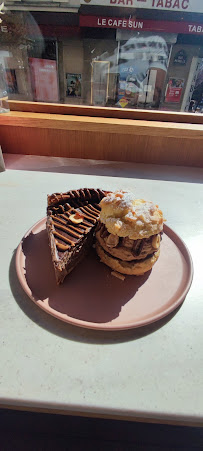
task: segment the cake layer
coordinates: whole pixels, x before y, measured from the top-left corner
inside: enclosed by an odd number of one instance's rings
[[[99,202],[107,193],[98,189],[86,189],[82,189],[69,191],[65,193],[56,193],[48,196],[47,219],[47,230],[51,252],[57,283],[62,283],[66,275],[71,271],[87,252],[92,243],[94,231],[99,218],[100,212]]]

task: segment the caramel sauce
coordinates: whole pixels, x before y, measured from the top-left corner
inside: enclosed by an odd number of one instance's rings
[[[82,208],[85,208],[86,212],[91,213],[89,214],[97,219],[98,215],[98,212],[94,211],[93,209],[88,206]]]
[[[66,237],[55,230],[53,232],[54,236],[58,237],[59,238],[63,241],[67,242],[68,243],[72,246],[75,246],[75,242],[72,240]]]
[[[81,212],[82,211],[84,218],[86,218],[91,222],[95,223],[97,218],[88,212],[87,213],[85,207],[80,207]]]
[[[54,221],[53,220],[53,225],[59,229],[64,231],[76,238],[79,238],[83,235],[80,233],[78,233],[69,228],[69,225],[65,226],[61,225],[63,224],[58,224]]]
[[[60,216],[64,218],[65,220],[66,218],[66,222],[68,220],[70,215],[69,212],[67,212],[60,215]],[[71,208],[71,210],[72,210],[72,209]]]
[[[58,250],[62,252],[67,251],[73,246],[76,246],[79,241],[88,233],[98,220],[100,212],[99,202],[104,195],[104,192],[100,190],[84,188],[84,189],[68,191],[67,193],[56,193],[48,197],[48,204],[51,208],[48,211],[55,229],[52,232],[55,238],[55,244]],[[83,220],[80,224],[74,224],[70,219],[70,215],[77,214],[81,216]]]
[[[54,215],[51,215],[51,218],[54,220],[56,220],[62,224],[66,224],[68,222],[66,221],[65,221],[59,217]]]
[[[87,230],[90,226],[91,228],[92,224],[87,222],[83,220],[83,223],[78,224],[77,227],[79,227],[85,230]],[[68,212],[65,213],[67,214],[63,214],[59,215],[61,216],[65,219],[67,220],[65,221],[69,221],[69,217],[73,212],[78,213],[78,211],[72,208],[70,211],[70,213]],[[69,227],[73,227],[75,229],[73,230],[77,230],[80,231],[74,226],[69,224]]]
[[[57,248],[59,249],[57,250],[65,251],[69,249],[70,247],[70,245],[65,245],[61,243],[60,244],[58,240],[55,240]]]
[[[92,208],[93,212],[94,210],[97,215],[98,216],[100,212],[99,206],[97,209],[95,206],[91,205],[91,210]]]
[[[87,229],[89,227],[84,226],[83,228],[82,226],[82,229],[78,227],[81,227],[81,224],[78,224],[77,227],[70,224],[68,224],[68,227],[73,230],[81,234],[83,234],[83,229]]]

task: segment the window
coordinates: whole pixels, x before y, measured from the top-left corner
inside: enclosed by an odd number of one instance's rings
[[[9,100],[100,106],[109,108],[153,110],[180,112],[203,112],[203,0],[179,0],[75,0],[55,2],[26,0],[22,3],[16,0],[8,0],[0,12],[0,85],[1,97],[8,95]]]

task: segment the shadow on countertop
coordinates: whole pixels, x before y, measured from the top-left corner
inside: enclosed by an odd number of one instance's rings
[[[13,155],[5,154],[4,158],[5,158],[6,169],[13,170],[19,170],[45,172],[74,174],[93,175],[126,178],[169,181],[175,182],[196,183],[203,184],[203,168],[176,166],[137,163],[129,162],[111,161],[97,160],[68,158],[35,156],[31,155]]]
[[[97,344],[107,344],[119,343],[132,340],[136,340],[155,332],[169,322],[177,312],[180,307],[164,318],[149,325],[132,329],[116,331],[94,330],[71,325],[51,316],[40,308],[29,298],[20,285],[16,271],[15,263],[16,255],[15,249],[10,263],[9,274],[10,287],[13,295],[17,303],[22,310],[34,323],[52,333],[66,339],[76,341]],[[121,308],[130,298],[132,290],[132,284],[125,294],[122,282],[112,277],[113,283],[120,282],[119,286],[121,290],[119,297],[119,301],[118,306],[116,302],[118,294],[118,289],[113,299],[112,308],[102,311],[102,294],[100,297],[99,314],[103,315],[102,320],[103,322],[111,320],[109,314],[113,318],[118,315]],[[68,306],[64,301],[63,295],[60,310],[74,317],[75,311],[73,305]],[[55,279],[51,263],[51,257],[47,265],[47,270],[42,273],[45,278],[50,271],[49,278],[53,279],[53,284],[55,284]],[[35,264],[35,273],[34,277],[38,277],[42,271],[42,267],[38,259],[36,259],[39,263],[38,270]],[[141,280],[136,287],[137,290],[145,281],[148,276],[142,276]],[[51,307],[57,310],[57,305],[55,299],[51,297]],[[45,297],[50,293],[41,291],[37,294]],[[82,312],[82,319],[85,320],[85,310],[83,305]],[[77,267],[73,274],[73,283],[75,283]],[[29,283],[31,267],[27,275]],[[79,297],[80,306],[82,307],[81,302],[85,300]],[[94,321],[94,308],[91,320]],[[36,250],[36,257],[39,250],[39,246]],[[57,288],[63,290],[63,286]],[[91,305],[93,298],[89,301]],[[44,290],[42,286],[38,288]],[[24,246],[24,252],[27,252]]]

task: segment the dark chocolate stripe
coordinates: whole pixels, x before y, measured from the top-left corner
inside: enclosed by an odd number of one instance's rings
[[[66,237],[55,230],[53,232],[54,236],[58,237],[59,238],[63,241],[65,241],[65,242],[70,244],[71,246],[75,246],[75,242],[67,237]]]
[[[84,217],[88,219],[89,221],[94,223],[96,220],[95,216],[89,213],[90,212],[86,210],[86,207],[80,207],[80,209],[82,212]]]
[[[84,207],[86,211],[90,213],[91,215],[97,219],[98,217],[98,212],[94,211],[91,206],[92,205],[87,205],[89,206]]]
[[[56,220],[62,224],[65,224],[66,226],[67,223],[68,222],[59,217],[55,215],[51,215],[51,218],[54,220]]]
[[[69,228],[78,232],[81,234],[85,233],[84,232],[83,228],[84,230],[85,228],[85,230],[89,228],[88,226],[84,226],[81,224],[77,224],[77,226],[76,226],[69,224],[68,225]]]
[[[65,226],[61,225],[63,224],[58,224],[54,221],[53,220],[53,224],[55,227],[56,228],[65,232],[69,235],[70,235],[78,239],[82,236],[82,234],[72,230],[69,227],[69,225]]]
[[[72,190],[65,193],[55,193],[48,197],[48,202],[47,215],[51,217],[53,226],[56,229],[52,232],[55,238],[55,244],[58,250],[62,252],[67,251],[73,246],[78,246],[80,242],[97,222],[101,210],[99,205],[98,205],[101,200],[106,194],[105,192],[99,189],[90,188],[84,188],[86,189]],[[71,221],[70,216],[77,213],[81,214],[83,220],[81,223],[77,224]]]
[[[97,215],[97,217],[100,213],[100,208],[96,203],[97,207],[96,209],[96,206],[91,205],[91,208],[94,212],[95,210],[95,212]]]

